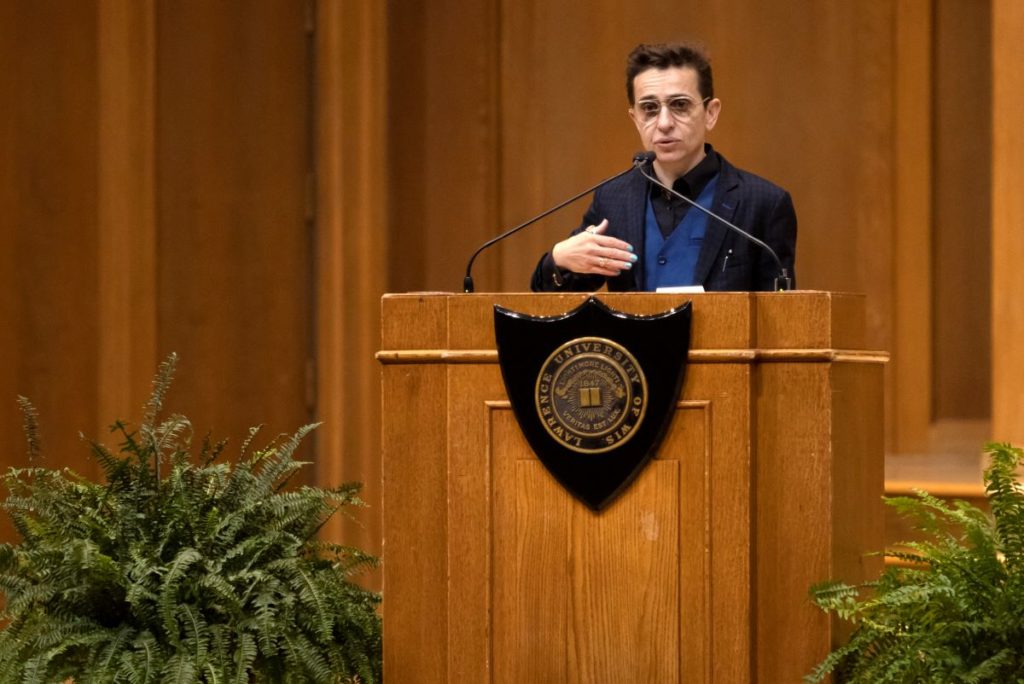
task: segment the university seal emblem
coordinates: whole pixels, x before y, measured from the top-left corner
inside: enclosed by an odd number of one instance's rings
[[[599,453],[611,450],[632,438],[645,413],[647,389],[643,371],[628,350],[612,340],[598,337],[585,337],[572,340],[556,349],[543,364],[537,379],[535,401],[539,417],[550,435],[570,449],[583,453]]]
[[[602,509],[631,483],[651,458],[670,421],[683,380],[690,333],[691,307],[689,303],[653,316],[632,315],[612,310],[593,296],[571,312],[551,317],[531,316],[495,306],[495,329],[500,367],[514,415],[534,453],[564,487],[594,510]]]

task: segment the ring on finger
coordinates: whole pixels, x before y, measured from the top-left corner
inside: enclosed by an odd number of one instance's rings
[[[600,262],[600,266],[601,268],[605,268],[607,263],[607,258],[605,258],[603,257]]]

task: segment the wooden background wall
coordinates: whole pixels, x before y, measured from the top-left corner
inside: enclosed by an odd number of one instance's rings
[[[239,439],[250,424],[266,423],[268,436],[317,418],[327,421],[311,447],[316,481],[365,480],[369,502],[376,500],[379,394],[375,361],[382,291],[459,290],[466,258],[484,239],[626,166],[637,146],[624,95],[623,57],[636,42],[698,37],[709,45],[724,113],[711,140],[734,163],[775,180],[792,191],[800,219],[799,286],[867,293],[871,344],[894,353],[888,372],[888,443],[893,452],[929,452],[941,420],[993,420],[992,437],[1024,441],[1021,393],[1024,371],[1014,346],[1024,331],[1019,307],[1022,216],[1013,188],[1021,186],[1020,61],[1012,44],[1024,21],[1013,0],[855,0],[851,2],[724,0],[705,2],[391,0],[387,3],[280,0],[14,0],[0,4],[0,258],[0,466],[24,463],[15,394],[31,396],[42,412],[44,447],[54,462],[89,471],[77,431],[96,435],[117,416],[137,419],[156,363],[173,349],[183,357],[171,404],[193,418],[198,431]],[[577,222],[582,203],[481,257],[475,270],[478,291],[522,290],[537,257]],[[378,511],[371,509],[346,537],[374,549]]]

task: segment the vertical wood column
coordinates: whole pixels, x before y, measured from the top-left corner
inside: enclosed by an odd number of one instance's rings
[[[316,237],[315,262],[317,414],[324,424],[318,432],[317,481],[324,487],[355,479],[364,483],[363,497],[371,509],[358,516],[361,525],[335,518],[324,532],[329,539],[340,539],[373,553],[380,553],[380,394],[379,369],[373,357],[379,341],[380,303],[387,276],[387,90],[386,7],[385,3],[317,2],[315,57],[315,99]]]
[[[1024,195],[1019,191],[1024,184],[1024,136],[1019,125],[1024,119],[1024,64],[1020,61],[1019,38],[1024,31],[1024,5],[1016,0],[993,0],[993,36],[992,55],[993,77],[992,290],[992,350],[993,416],[992,437],[997,440],[1024,444],[1024,402],[1021,397],[1021,389],[1024,385],[1024,361],[1020,340],[1024,338],[1024,308],[1021,304],[1021,296],[1024,292],[1024,271],[1020,268],[1024,253]]]
[[[254,423],[267,425],[256,445],[263,445],[278,432],[290,432],[312,419],[311,363],[313,320],[311,301],[313,291],[312,230],[308,223],[312,132],[311,59],[306,5],[292,0],[266,0],[248,3],[177,0],[156,3],[156,110],[157,252],[159,256],[157,279],[158,355],[178,351],[183,362],[166,407],[189,415],[198,433],[231,438],[233,450]]]
[[[895,138],[895,196],[894,260],[900,267],[893,269],[892,349],[894,360],[889,369],[891,390],[888,397],[888,424],[891,449],[897,452],[927,451],[932,401],[932,274],[931,270],[932,192],[932,114],[932,2],[928,0],[900,0],[896,10]]]
[[[78,432],[91,433],[98,420],[95,385],[97,374],[97,190],[97,34],[95,1],[70,3],[47,0],[38,2],[0,2],[0,128],[0,339],[0,439],[6,447],[0,457],[0,470],[25,464],[21,420],[14,397],[19,394],[29,397],[39,411],[45,466],[57,468],[67,466],[88,477],[94,472]],[[8,529],[6,520],[0,520],[0,529]]]
[[[98,437],[115,418],[137,420],[150,390],[149,381],[156,369],[156,271],[155,128],[155,23],[154,0],[101,0],[97,5],[99,114],[98,175],[98,418]]]

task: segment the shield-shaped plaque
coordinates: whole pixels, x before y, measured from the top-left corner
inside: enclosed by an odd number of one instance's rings
[[[570,492],[594,510],[601,510],[630,484],[652,456],[669,423],[683,381],[690,337],[691,311],[690,302],[660,314],[645,316],[617,312],[592,296],[569,313],[551,317],[531,316],[495,306],[495,328],[499,363],[513,412],[531,448],[552,475]]]

